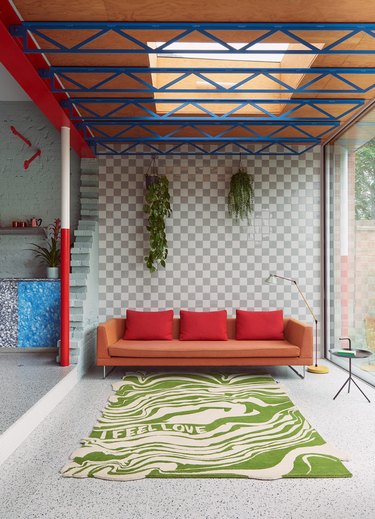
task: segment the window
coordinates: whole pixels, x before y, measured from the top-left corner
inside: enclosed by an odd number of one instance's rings
[[[222,60],[226,61],[230,60],[250,61],[273,62],[280,63],[285,55],[284,53],[270,54],[272,53],[262,54],[261,50],[287,50],[289,45],[284,43],[264,43],[254,44],[251,48],[252,51],[259,51],[259,53],[251,54],[247,53],[230,54],[210,53],[210,51],[217,51],[225,48],[220,43],[178,42],[174,42],[165,48],[170,52],[156,55],[160,57],[188,58],[203,60]],[[228,43],[228,45],[235,49],[240,49],[248,45],[245,43]],[[156,42],[153,44],[147,43],[157,48],[165,44],[162,42]],[[208,51],[204,53],[189,53],[189,50],[197,50]],[[182,50],[186,49],[186,53],[173,53],[174,49]]]
[[[365,359],[353,360],[353,373],[375,385],[375,110],[372,110],[325,148],[326,166],[326,296],[326,353],[328,358],[346,368],[349,362],[330,355],[328,349],[348,346],[339,342],[339,337],[351,337],[352,347],[370,350],[374,355]]]

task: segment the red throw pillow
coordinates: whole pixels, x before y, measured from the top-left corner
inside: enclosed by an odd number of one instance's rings
[[[215,311],[211,312],[197,312],[182,310],[180,312],[180,341],[193,341],[197,340],[208,341],[224,341],[228,340],[227,333],[227,314],[226,310]]]
[[[250,311],[236,310],[236,340],[284,340],[284,331],[283,312],[282,310],[270,311]]]
[[[127,340],[172,340],[173,310],[162,311],[158,312],[146,312],[130,310],[127,310],[126,315],[126,321],[124,339]]]

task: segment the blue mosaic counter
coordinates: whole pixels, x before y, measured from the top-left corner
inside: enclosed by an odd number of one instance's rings
[[[55,347],[60,336],[60,280],[46,279],[0,279],[0,347],[14,348]]]

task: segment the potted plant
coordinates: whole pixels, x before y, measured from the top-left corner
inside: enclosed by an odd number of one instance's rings
[[[237,222],[246,219],[249,223],[254,207],[254,198],[253,177],[247,173],[244,167],[240,165],[238,172],[232,175],[230,183],[230,188],[227,200],[229,213],[232,218]]]
[[[33,251],[36,257],[40,258],[42,262],[47,265],[47,278],[54,279],[58,279],[59,275],[59,268],[61,261],[60,240],[61,242],[61,221],[58,217],[53,224],[49,224],[45,230],[46,246],[43,246],[33,243],[33,249],[28,249]]]
[[[168,247],[165,228],[166,228],[165,219],[171,216],[172,211],[170,206],[169,183],[166,176],[158,175],[153,171],[152,182],[148,184],[145,200],[144,211],[148,217],[148,222],[146,227],[149,234],[149,253],[144,258],[147,267],[151,272],[155,272],[159,266],[165,267],[165,261],[168,255]],[[147,174],[146,176],[146,187],[147,185]]]

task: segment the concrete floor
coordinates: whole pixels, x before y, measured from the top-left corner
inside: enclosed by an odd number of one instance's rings
[[[152,479],[127,482],[113,482],[91,479],[61,478],[59,471],[81,439],[88,434],[111,393],[111,381],[118,380],[124,372],[118,368],[105,380],[100,379],[101,371],[96,369],[73,389],[51,414],[0,468],[0,517],[6,519],[59,518],[90,519],[97,517],[104,519],[240,519],[254,518],[281,519],[347,519],[351,518],[374,519],[375,512],[375,390],[363,383],[359,383],[372,401],[370,405],[354,387],[350,394],[342,393],[335,402],[332,397],[346,378],[346,373],[330,363],[329,375],[308,375],[302,381],[287,368],[271,368],[267,371],[284,384],[291,398],[304,415],[325,439],[340,449],[350,454],[351,461],[346,463],[354,478],[340,479],[289,479],[268,481],[229,479]]]
[[[0,352],[0,435],[39,400],[62,379],[65,375],[71,371],[72,367],[62,368],[56,363],[56,352]]]

